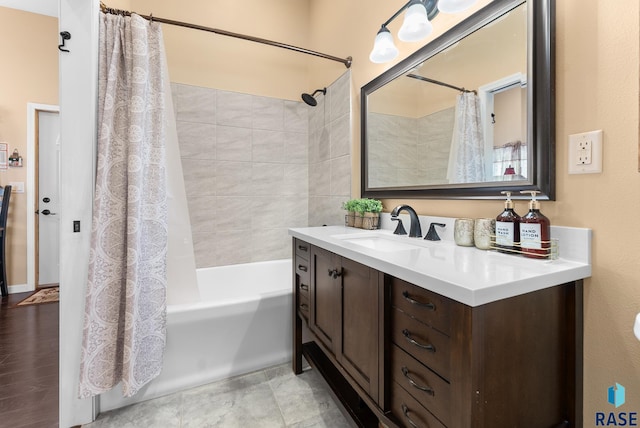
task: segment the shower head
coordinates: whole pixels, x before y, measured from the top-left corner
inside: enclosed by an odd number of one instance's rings
[[[318,101],[314,98],[317,93],[320,92],[325,95],[326,95],[326,88],[322,88],[324,89],[318,89],[314,91],[312,95],[305,93],[303,93],[301,97],[304,102],[310,106],[316,106]]]

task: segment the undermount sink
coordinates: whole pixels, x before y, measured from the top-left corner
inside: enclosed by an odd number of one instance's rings
[[[343,242],[355,244],[367,248],[384,252],[391,252],[409,250],[415,250],[420,248],[420,246],[405,242],[401,242],[381,236],[362,236],[360,237],[350,237],[340,238]]]

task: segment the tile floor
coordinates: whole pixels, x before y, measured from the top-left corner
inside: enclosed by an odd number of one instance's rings
[[[82,426],[88,428],[143,428],[154,427],[171,428],[176,427],[263,428],[289,427],[302,428],[346,428],[351,426],[329,393],[329,388],[319,373],[307,366],[301,375],[296,376],[292,373],[290,362],[286,364],[206,385],[101,414],[95,422]]]

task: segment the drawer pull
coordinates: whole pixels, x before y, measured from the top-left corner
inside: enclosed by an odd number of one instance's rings
[[[307,304],[303,303],[304,304],[300,304],[300,309],[304,311],[308,311],[309,310],[309,306]]]
[[[426,386],[422,386],[417,383],[409,376],[409,372],[408,368],[403,366],[401,369],[402,372],[405,377],[412,386],[433,396],[435,395],[435,391],[431,388]]]
[[[309,285],[301,284],[300,285],[300,289],[304,291],[309,291]]]
[[[308,247],[303,245],[298,245],[298,249],[302,251],[306,252],[308,251]]]
[[[303,272],[307,272],[308,268],[306,266],[302,265],[298,265],[298,269]]]
[[[415,428],[419,428],[417,424],[412,421],[408,414],[409,410],[407,406],[403,403],[401,407],[402,409],[402,411],[406,419],[411,426]]]
[[[426,303],[421,302],[416,300],[411,297],[410,297],[409,293],[406,290],[402,292],[402,296],[409,302],[414,305],[424,307],[430,310],[435,311],[436,307],[433,303],[430,302]]]
[[[412,338],[410,333],[408,330],[404,329],[402,333],[409,343],[431,352],[435,352],[436,350],[434,346],[430,344],[422,344],[418,342]]]

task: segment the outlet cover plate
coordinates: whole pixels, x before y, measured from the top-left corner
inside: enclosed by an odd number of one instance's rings
[[[569,174],[577,174],[602,173],[602,162],[603,130],[597,130],[588,132],[570,135],[568,147],[568,168]]]

